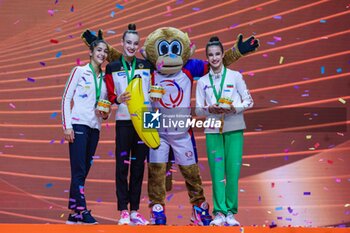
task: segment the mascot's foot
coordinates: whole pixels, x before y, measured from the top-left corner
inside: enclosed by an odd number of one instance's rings
[[[203,226],[209,226],[212,219],[211,215],[209,213],[209,204],[205,201],[198,206],[196,205],[193,206],[192,213],[191,221],[192,221],[194,225]]]
[[[166,218],[165,211],[164,207],[160,204],[154,204],[151,210],[151,224],[156,225],[166,225]]]

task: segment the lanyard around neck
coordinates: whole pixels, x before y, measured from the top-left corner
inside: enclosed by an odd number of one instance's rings
[[[129,71],[125,61],[124,56],[121,57],[121,58],[124,69],[127,77],[128,83],[128,85],[134,76],[135,69],[136,65],[136,59],[134,56],[131,69],[131,74],[129,77]]]
[[[93,67],[91,63],[89,63],[89,66],[93,74],[95,87],[96,97],[96,101],[97,103],[100,97],[102,85],[102,79],[104,78],[100,77],[100,81],[98,86],[97,81],[97,76]]]
[[[226,72],[226,67],[224,67],[224,69],[223,74],[221,79],[220,88],[219,92],[217,92],[215,85],[214,85],[212,76],[209,72],[209,77],[210,83],[213,89],[214,94],[216,98],[217,104],[218,102],[221,97],[222,92],[224,83],[225,82]]]

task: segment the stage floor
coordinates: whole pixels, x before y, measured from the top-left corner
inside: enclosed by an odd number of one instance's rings
[[[106,225],[96,225],[92,226],[74,225],[52,224],[0,224],[0,231],[3,233],[24,233],[22,232],[31,233],[73,233],[77,232],[92,233],[106,233],[115,232],[132,233],[136,232],[151,233],[162,233],[165,231],[168,233],[192,232],[193,233],[205,231],[207,233],[221,233],[225,232],[236,233],[265,233],[270,232],[277,233],[341,233],[350,232],[350,230],[345,228],[315,228],[279,227],[272,228],[268,227],[209,227],[187,226],[128,226]]]

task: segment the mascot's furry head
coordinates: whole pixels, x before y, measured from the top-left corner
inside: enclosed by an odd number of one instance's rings
[[[149,34],[145,41],[143,50],[143,56],[147,59],[156,67],[157,71],[163,74],[174,74],[181,70],[188,60],[193,54],[195,50],[195,46],[191,46],[190,40],[187,34],[176,28],[170,27],[164,27],[156,30]]]

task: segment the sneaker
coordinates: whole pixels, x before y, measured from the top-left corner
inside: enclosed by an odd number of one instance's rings
[[[78,224],[78,221],[81,217],[81,215],[77,213],[73,213],[75,214],[69,214],[68,218],[66,222],[66,224],[71,225]]]
[[[219,212],[218,211],[215,215],[214,220],[213,219],[210,223],[210,226],[224,226],[226,221],[225,215],[223,213]]]
[[[164,205],[159,204],[154,204],[151,210],[151,224],[156,225],[166,225],[166,219],[165,210],[163,206]]]
[[[234,218],[234,214],[233,213],[229,211],[227,215],[226,216],[226,223],[230,226],[240,226],[240,223]]]
[[[127,210],[123,210],[122,212],[121,210],[120,218],[118,222],[118,225],[129,225],[131,223],[130,220],[130,216],[128,211]]]
[[[193,206],[191,220],[194,224],[194,225],[203,226],[208,226],[212,220],[212,218],[210,214],[209,213],[209,204],[205,201],[203,202],[202,202],[200,206],[196,206],[196,205]]]
[[[130,215],[130,219],[132,224],[135,225],[148,225],[149,223],[150,222],[146,220],[140,213],[136,211],[132,211]]]
[[[82,218],[78,219],[78,223],[80,224],[89,225],[94,225],[99,223],[95,220],[95,219],[91,214],[91,210],[86,210],[81,213],[81,217]]]

